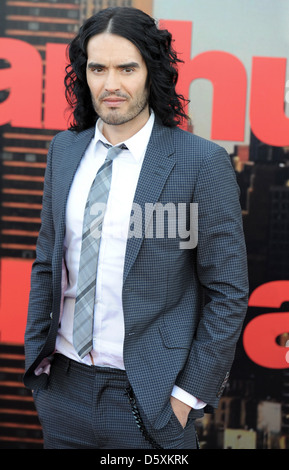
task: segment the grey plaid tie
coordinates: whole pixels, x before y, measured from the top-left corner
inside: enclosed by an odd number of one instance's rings
[[[126,149],[125,145],[112,147],[102,142],[109,149],[105,161],[98,171],[96,176],[91,186],[86,205],[84,214],[82,242],[77,290],[75,306],[73,332],[73,343],[78,354],[82,358],[89,353],[93,345],[93,318],[95,298],[97,267],[102,225],[111,182],[112,168],[112,160],[120,153],[122,149]]]

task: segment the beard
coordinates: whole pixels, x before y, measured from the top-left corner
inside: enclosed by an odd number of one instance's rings
[[[119,108],[112,108],[107,110],[103,110],[100,103],[105,98],[110,96],[112,94],[108,93],[101,95],[98,101],[91,95],[92,102],[94,109],[96,113],[101,119],[105,124],[112,125],[121,125],[131,121],[141,114],[148,106],[149,98],[149,93],[145,89],[145,93],[139,98],[134,100],[129,106],[125,114]],[[113,96],[115,96],[127,99],[129,98],[127,95],[118,93],[113,93]]]

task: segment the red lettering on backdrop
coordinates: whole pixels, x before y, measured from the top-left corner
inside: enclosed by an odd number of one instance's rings
[[[45,104],[44,125],[46,129],[63,129],[67,128],[69,115],[65,115],[65,112],[68,106],[65,96],[65,89],[64,85],[66,49],[68,47],[64,44],[52,44],[48,43],[46,47],[46,66],[45,89]]]
[[[162,20],[162,26],[170,30],[175,40],[174,47],[184,61],[179,68],[179,76],[178,91],[188,98],[191,82],[197,79],[211,80],[214,91],[212,109],[212,126],[211,139],[242,141],[244,132],[247,82],[245,68],[237,57],[222,51],[208,51],[191,58],[192,23],[184,21],[172,21]],[[11,66],[0,70],[0,90],[9,90],[9,95],[5,101],[0,104],[0,126],[10,122],[13,127],[42,128],[42,88],[43,70],[41,56],[33,46],[23,41],[10,38],[0,38],[1,59],[6,60]],[[289,120],[284,111],[284,97],[286,66],[286,58],[253,57],[250,103],[250,119],[253,132],[261,141],[270,145],[281,146],[289,145]],[[276,339],[280,334],[289,332],[289,312],[276,312],[257,316],[246,326],[243,338],[245,351],[252,360],[263,367],[274,368],[289,368],[288,349],[278,345]],[[45,106],[44,127],[51,129],[63,129],[67,127],[65,116],[66,102],[64,96],[63,80],[66,58],[65,53],[66,45],[58,44],[46,44]],[[282,302],[288,301],[289,281],[274,281],[259,287],[252,293],[248,306],[269,307],[279,308]],[[3,290],[3,280],[8,282],[9,276],[2,276],[1,286],[2,294],[2,304],[1,309],[3,313],[3,292],[9,293],[9,284]],[[2,339],[9,341],[9,328],[2,328]],[[18,313],[24,322],[24,318],[18,306],[12,310]],[[18,341],[23,331],[23,323],[16,338],[12,339]]]
[[[284,112],[284,94],[286,79],[286,58],[278,58],[254,57],[252,67],[251,98],[250,115],[251,127],[254,134],[262,141],[274,146],[287,146],[289,143],[289,119]]]
[[[179,68],[180,73],[178,87],[178,91],[188,98],[191,82],[197,79],[205,79],[211,81],[213,88],[211,138],[215,140],[244,141],[247,81],[245,68],[237,57],[224,51],[208,51],[191,58],[192,22],[163,20],[160,24],[171,31],[175,41],[175,48],[184,62]],[[10,122],[12,126],[38,128],[42,126],[41,119],[42,67],[40,55],[31,45],[19,40],[8,38],[0,38],[1,58],[5,59],[11,64],[11,68],[0,70],[0,90],[10,89],[10,96],[0,106],[0,125]],[[284,112],[284,99],[286,58],[253,57],[250,111],[251,127],[256,136],[264,143],[276,146],[289,146],[289,119]],[[63,79],[65,63],[65,45],[55,44],[47,44],[47,68],[45,84],[45,128],[62,130],[67,127],[66,103],[63,93]]]
[[[278,336],[289,331],[289,312],[275,312],[273,313],[263,314],[256,317],[249,322],[244,331],[243,338],[243,343],[245,351],[249,358],[254,362],[263,367],[277,369],[284,369],[289,367],[287,353],[288,349],[278,345],[276,341]],[[273,281],[262,285],[255,289],[251,295],[249,301],[249,306],[260,307],[280,308],[283,302],[289,302],[289,281]]]
[[[172,34],[175,39],[174,48],[177,52],[182,52],[178,55],[185,63],[179,66],[179,76],[178,89],[185,97],[189,97],[189,89],[191,82],[197,79],[206,79],[211,81],[214,87],[212,110],[211,139],[244,141],[244,135],[246,104],[247,79],[245,67],[239,59],[233,55],[226,52],[218,51],[209,51],[200,54],[191,59],[191,50],[192,22],[178,21],[165,21],[161,21],[161,27],[168,29]]]
[[[20,40],[8,38],[0,38],[0,42],[1,58],[10,63],[10,68],[5,68],[0,70],[0,90],[9,90],[9,95],[3,103],[0,103],[0,125],[10,122],[12,126],[17,127],[41,128],[42,102],[42,64],[40,55],[32,45]]]

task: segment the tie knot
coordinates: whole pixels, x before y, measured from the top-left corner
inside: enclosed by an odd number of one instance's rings
[[[123,150],[127,150],[127,148],[125,144],[121,144],[116,146],[113,146],[107,143],[101,141],[104,146],[108,149],[108,152],[106,157],[106,161],[111,160],[112,160]]]

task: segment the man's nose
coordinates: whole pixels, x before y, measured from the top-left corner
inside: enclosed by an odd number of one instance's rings
[[[120,85],[119,74],[116,72],[118,71],[110,70],[112,71],[108,71],[106,78],[105,87],[106,90],[112,92],[120,89]]]

